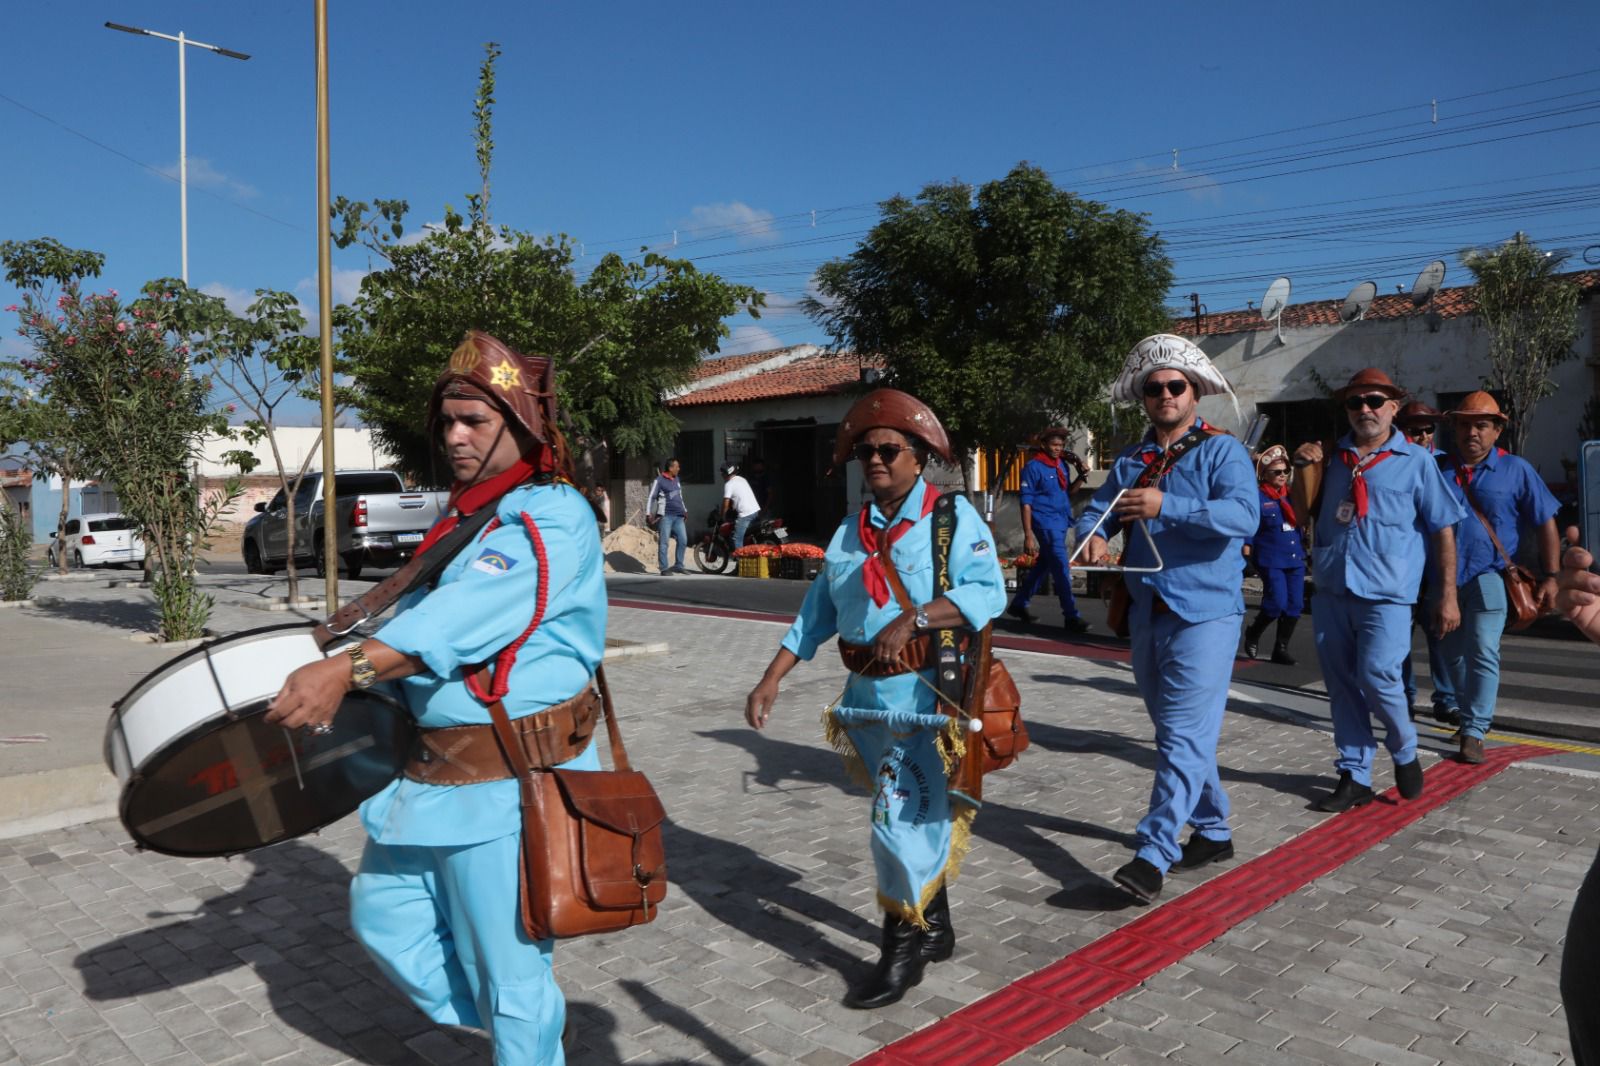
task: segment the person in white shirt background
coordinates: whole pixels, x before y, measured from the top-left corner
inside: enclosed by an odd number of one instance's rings
[[[754,492],[746,479],[738,473],[738,465],[729,463],[723,467],[722,472],[725,480],[724,497],[722,507],[724,515],[733,514],[735,520],[732,543],[735,550],[743,545],[746,531],[760,513],[760,507]]]

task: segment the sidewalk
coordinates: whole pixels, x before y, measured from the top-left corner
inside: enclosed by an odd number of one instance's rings
[[[845,1011],[838,999],[875,954],[876,924],[864,803],[821,738],[818,717],[842,684],[837,661],[825,655],[793,672],[764,734],[743,726],[742,699],[782,636],[781,624],[613,608],[611,634],[626,641],[672,644],[668,656],[620,660],[609,670],[634,762],[650,774],[670,814],[671,890],[658,922],[624,934],[562,943],[555,956],[576,1033],[570,1063],[706,1063],[999,1062],[1355,1063],[1561,1063],[1568,1053],[1556,979],[1569,903],[1599,842],[1600,779],[1590,769],[1552,771],[1541,757],[1472,771],[1439,760],[1443,743],[1424,740],[1428,787],[1421,804],[1380,802],[1332,820],[1307,805],[1330,781],[1331,740],[1310,709],[1264,703],[1259,689],[1231,701],[1219,749],[1239,854],[1235,863],[1169,878],[1161,908],[1134,908],[1110,882],[1148,800],[1153,753],[1149,722],[1125,665],[1008,650],[1034,743],[1014,767],[992,777],[963,872],[951,890],[958,949],[900,1003],[876,1012]],[[432,1026],[391,990],[349,936],[345,898],[364,835],[349,818],[324,832],[228,862],[137,854],[115,820],[0,841],[0,1063],[438,1064],[488,1061],[481,1034]],[[0,640],[19,659],[59,628],[82,657],[55,652],[66,671],[134,647],[106,625],[104,602],[74,609],[100,618],[44,627],[39,611],[0,611]],[[1233,875],[1255,860],[1304,882],[1275,900]],[[1115,993],[1108,1001],[1058,977],[1064,967]],[[0,735],[24,712],[7,694]],[[92,684],[120,696],[121,679],[96,677]],[[1375,786],[1390,784],[1388,761],[1380,756]]]

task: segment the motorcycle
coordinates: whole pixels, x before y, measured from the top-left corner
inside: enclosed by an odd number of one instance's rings
[[[697,567],[705,573],[720,574],[726,572],[732,563],[734,520],[725,516],[719,509],[713,509],[706,518],[708,527],[694,547],[693,552]],[[746,529],[745,544],[767,544],[780,545],[786,542],[788,535],[783,518],[763,518]]]

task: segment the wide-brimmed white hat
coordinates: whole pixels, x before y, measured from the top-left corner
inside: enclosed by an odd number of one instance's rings
[[[1185,338],[1170,334],[1156,334],[1141,340],[1128,355],[1123,368],[1112,389],[1112,399],[1137,404],[1143,401],[1142,391],[1146,380],[1154,371],[1174,368],[1184,373],[1194,387],[1197,396],[1229,395],[1237,410],[1237,399],[1229,383],[1200,348]]]

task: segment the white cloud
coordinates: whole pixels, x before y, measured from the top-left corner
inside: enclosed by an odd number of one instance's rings
[[[731,237],[742,241],[773,238],[776,233],[772,225],[775,216],[771,212],[737,202],[707,204],[694,207],[684,228],[695,232],[684,235],[697,240]]]
[[[227,309],[237,315],[243,315],[256,298],[254,293],[215,281],[199,287],[199,292],[222,299]]]
[[[6,335],[0,335],[0,359],[17,359],[31,354],[33,350],[25,339],[14,335],[8,330]]]
[[[203,157],[190,156],[187,161],[187,181],[191,186],[224,192],[238,198],[254,198],[259,191],[248,183],[231,177],[216,169],[209,160]],[[180,176],[179,162],[175,161],[169,165],[158,168],[162,174],[176,181]]]
[[[753,325],[741,325],[734,328],[730,336],[721,344],[718,355],[735,355],[786,347],[774,334],[759,326]]]
[[[361,282],[370,271],[360,269],[334,268],[331,283],[333,300],[336,305],[352,303],[358,294]],[[294,287],[295,292],[304,296],[301,303],[313,306],[318,290],[318,279],[314,276],[301,279]],[[312,312],[308,310],[308,318],[312,316]]]

